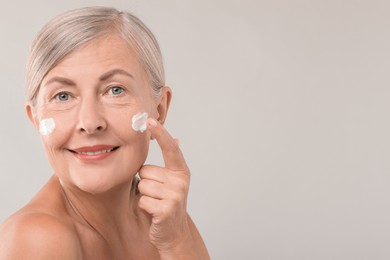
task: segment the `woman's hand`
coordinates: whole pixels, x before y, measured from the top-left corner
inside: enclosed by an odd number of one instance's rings
[[[195,238],[198,234],[195,227],[187,214],[186,208],[190,177],[190,173],[179,146],[178,140],[173,139],[164,127],[158,122],[153,119],[148,119],[148,126],[153,138],[155,138],[161,148],[165,164],[165,167],[161,167],[149,165],[144,165],[140,170],[140,174],[141,180],[138,187],[141,194],[139,202],[139,207],[151,215],[152,219],[149,236],[151,242],[159,251],[161,255],[166,255],[173,256],[184,255],[188,256],[191,251],[197,251],[196,246],[199,239]]]

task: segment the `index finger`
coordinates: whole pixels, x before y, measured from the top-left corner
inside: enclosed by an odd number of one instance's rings
[[[185,170],[187,169],[187,165],[185,161],[184,157],[180,149],[178,141],[173,138],[161,123],[156,120],[150,117],[147,121],[148,128],[158,143],[162,151],[163,156],[166,169],[167,168],[176,171]]]

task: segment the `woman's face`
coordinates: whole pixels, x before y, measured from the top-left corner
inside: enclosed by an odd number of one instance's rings
[[[48,73],[43,80],[37,98],[37,104],[35,109],[28,105],[27,110],[31,120],[38,130],[40,122],[44,119],[52,118],[55,122],[55,128],[51,134],[41,136],[47,155],[56,175],[60,178],[63,183],[90,193],[100,193],[131,180],[145,161],[149,145],[150,135],[148,131],[142,133],[132,130],[132,116],[140,112],[147,112],[150,117],[158,118],[165,117],[166,110],[169,104],[169,90],[159,98],[154,97],[146,74],[136,58],[135,54],[122,39],[113,35],[92,42],[84,47],[71,53]]]

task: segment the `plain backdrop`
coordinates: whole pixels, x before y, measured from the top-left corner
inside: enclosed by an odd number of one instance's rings
[[[160,42],[164,57],[168,85],[172,87],[174,94],[167,125],[172,135],[179,138],[192,174],[188,209],[204,238],[213,259],[328,260],[390,259],[390,140],[389,136],[390,86],[390,2],[374,0],[196,0],[59,1],[40,0],[30,1],[1,1],[0,12],[1,129],[0,170],[0,222],[27,203],[52,174],[38,136],[25,115],[24,66],[31,41],[42,25],[54,16],[66,10],[91,5],[106,5],[133,12],[149,26]],[[161,163],[161,155],[154,143],[148,162]]]

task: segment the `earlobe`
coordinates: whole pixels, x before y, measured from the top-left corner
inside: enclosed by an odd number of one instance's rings
[[[32,106],[31,102],[27,102],[26,105],[26,112],[28,117],[30,121],[33,125],[36,129],[37,127],[37,121],[35,116],[33,104]]]
[[[161,91],[161,95],[159,98],[159,103],[157,107],[157,120],[162,124],[164,124],[165,121],[167,116],[168,111],[172,96],[172,92],[169,86],[164,86]]]

